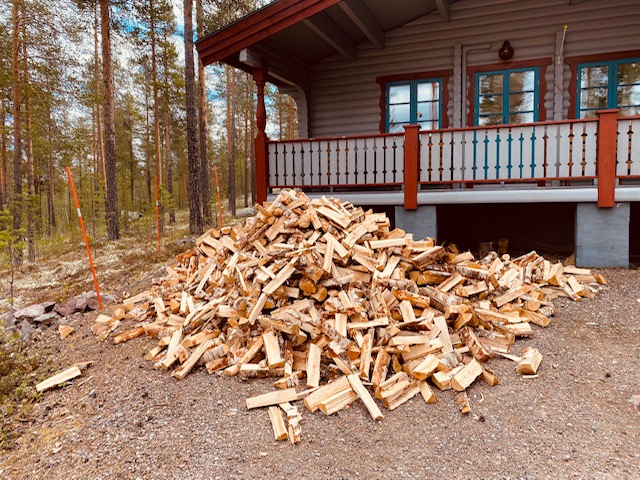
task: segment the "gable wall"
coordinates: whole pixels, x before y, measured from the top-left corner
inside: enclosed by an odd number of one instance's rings
[[[359,46],[356,61],[349,61],[337,55],[316,64],[311,71],[312,80],[309,101],[309,137],[365,134],[378,132],[380,123],[380,86],[375,82],[378,76],[451,69],[455,72],[448,85],[450,99],[448,107],[449,126],[456,126],[461,116],[460,77],[454,74],[460,71],[460,47],[490,43],[491,49],[470,51],[467,55],[468,67],[499,63],[497,52],[504,40],[509,40],[515,51],[513,62],[543,58],[554,59],[556,44],[565,24],[569,25],[564,48],[565,57],[640,49],[640,2],[636,0],[587,0],[572,6],[569,0],[462,0],[451,4],[451,23],[444,23],[437,14],[429,15],[387,33],[385,49],[379,50],[365,43]],[[547,90],[544,102],[547,120],[554,119],[554,63],[547,68],[545,79]],[[556,116],[566,118],[569,106],[569,82],[571,75],[569,67],[565,65],[562,74],[563,92],[562,101],[556,101]],[[454,55],[458,44],[458,56]]]

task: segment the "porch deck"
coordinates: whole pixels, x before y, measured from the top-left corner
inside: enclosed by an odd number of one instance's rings
[[[289,140],[267,142],[264,154],[267,169],[265,193],[269,195],[281,188],[299,188],[312,196],[330,193],[359,204],[402,205],[407,209],[429,204],[559,202],[597,202],[599,207],[611,207],[617,202],[640,201],[640,117],[617,117],[617,110],[603,110],[594,119],[566,120],[526,124],[419,131],[417,125],[406,126],[403,133]]]

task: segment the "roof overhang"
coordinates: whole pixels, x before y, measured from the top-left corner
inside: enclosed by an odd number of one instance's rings
[[[386,32],[399,27],[416,19],[435,12],[445,22],[449,21],[449,5],[457,0],[405,0],[399,1],[379,0],[278,0],[197,41],[196,46],[200,58],[204,66],[219,61],[252,73],[265,59],[268,64],[268,80],[274,83],[296,85],[306,90],[309,83],[309,67],[315,63],[333,55],[340,55],[348,59],[355,59],[358,54],[358,46],[364,43],[379,49],[384,49]]]

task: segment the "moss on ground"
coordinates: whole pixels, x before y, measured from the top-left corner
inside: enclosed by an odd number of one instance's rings
[[[41,397],[35,388],[35,382],[40,370],[45,368],[38,354],[29,351],[26,344],[19,339],[17,333],[7,331],[4,325],[0,324],[0,449],[9,449],[13,447],[20,434],[15,424],[29,416],[35,402]]]

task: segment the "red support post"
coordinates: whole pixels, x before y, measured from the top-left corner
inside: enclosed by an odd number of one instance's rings
[[[598,118],[597,141],[598,198],[598,208],[610,208],[615,206],[615,193],[616,171],[617,149],[617,127],[618,109],[610,109],[597,111]]]
[[[419,175],[419,125],[405,125],[404,160],[404,208],[407,210],[416,210],[418,205],[417,198]]]
[[[257,109],[256,113],[257,135],[255,140],[256,198],[257,202],[261,203],[265,202],[267,198],[268,168],[267,136],[265,131],[266,127],[266,110],[264,98],[264,89],[268,74],[268,67],[267,63],[264,59],[260,68],[256,68],[253,73],[253,77],[257,87]]]

